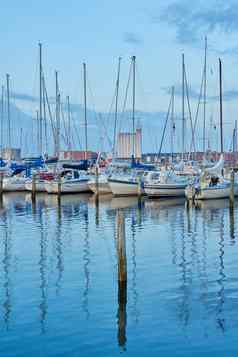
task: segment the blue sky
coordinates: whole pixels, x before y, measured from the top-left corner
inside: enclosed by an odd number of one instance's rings
[[[11,74],[13,92],[35,96],[38,92],[37,71],[37,41],[43,42],[44,68],[50,93],[54,94],[54,69],[60,70],[60,86],[65,96],[70,95],[73,102],[80,103],[82,99],[82,62],[86,61],[88,67],[89,79],[93,94],[93,98],[89,96],[89,106],[101,111],[108,111],[114,90],[116,68],[118,56],[122,56],[122,81],[121,104],[128,72],[130,56],[136,54],[139,77],[137,89],[137,108],[149,112],[166,111],[169,99],[168,87],[175,84],[177,88],[176,110],[179,114],[181,107],[181,101],[179,88],[181,79],[181,53],[185,53],[188,78],[192,90],[195,94],[199,91],[203,61],[203,42],[206,34],[208,38],[209,47],[208,56],[208,95],[212,98],[218,94],[218,56],[222,57],[224,69],[224,90],[225,94],[224,115],[228,133],[233,125],[237,112],[238,84],[238,67],[237,63],[238,49],[237,41],[238,27],[238,2],[233,0],[224,1],[214,0],[192,2],[188,0],[148,1],[112,1],[96,0],[87,2],[74,0],[62,1],[19,1],[15,0],[1,4],[0,23],[1,40],[0,45],[1,60],[0,65],[0,77],[4,83],[6,72]],[[208,114],[217,117],[218,102],[211,100],[207,107]],[[193,113],[195,111],[196,95],[192,100]]]

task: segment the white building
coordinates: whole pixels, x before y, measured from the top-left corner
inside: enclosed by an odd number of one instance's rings
[[[136,131],[134,134],[130,133],[119,133],[118,135],[117,150],[117,157],[120,159],[128,159],[132,157],[133,151],[133,134],[134,136],[134,147],[135,145],[134,151],[135,155],[135,159],[141,159],[142,155],[142,130],[140,129],[136,129]]]
[[[9,160],[20,161],[21,159],[21,149],[19,148],[4,148],[2,151],[2,159],[5,160]]]

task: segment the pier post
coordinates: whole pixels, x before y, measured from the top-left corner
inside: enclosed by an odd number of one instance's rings
[[[35,201],[36,197],[36,173],[33,173],[32,176],[32,188],[31,195],[32,201]]]
[[[3,207],[3,172],[0,172],[0,209],[4,208]]]
[[[138,191],[137,189],[138,195],[138,206],[141,207],[141,202],[143,193],[142,188],[142,179],[140,176],[138,179]]]
[[[96,185],[95,197],[96,205],[98,204],[99,196],[99,170],[97,165],[96,164],[95,171],[95,187]]]
[[[233,169],[231,172],[230,187],[230,203],[233,204],[234,204],[235,198],[234,199],[235,193],[235,187],[234,189],[235,183],[235,174]]]
[[[127,293],[127,266],[126,251],[125,228],[125,221],[124,216],[122,212],[118,211],[116,219],[117,219],[117,245],[118,267],[118,342],[119,346],[124,347],[126,343],[126,315]]]
[[[3,174],[4,173],[0,172],[0,197],[2,197],[3,193]]]
[[[57,179],[57,196],[58,204],[62,203],[61,202],[61,176],[59,172]]]

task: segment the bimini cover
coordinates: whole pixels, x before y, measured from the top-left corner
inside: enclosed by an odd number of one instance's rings
[[[212,167],[205,169],[205,173],[212,175],[220,175],[222,171],[222,170],[224,167],[224,158],[222,153],[219,160],[213,167]]]

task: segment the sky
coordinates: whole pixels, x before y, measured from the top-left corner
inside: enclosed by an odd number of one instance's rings
[[[238,25],[238,2],[233,0],[222,1],[218,0],[201,1],[192,2],[188,0],[169,0],[161,2],[154,0],[111,1],[107,0],[81,1],[76,0],[60,1],[39,1],[14,0],[1,4],[0,21],[1,40],[0,45],[0,81],[4,85],[6,72],[11,74],[11,90],[18,95],[17,105],[27,112],[36,108],[28,96],[38,96],[38,41],[43,44],[43,65],[49,93],[54,96],[54,71],[59,70],[60,85],[63,95],[69,95],[73,103],[82,103],[82,63],[87,62],[89,90],[88,106],[98,111],[108,112],[114,92],[118,57],[122,56],[120,100],[118,109],[122,108],[131,55],[137,55],[136,109],[145,112],[166,112],[169,104],[171,86],[176,85],[175,111],[179,116],[181,112],[181,56],[184,52],[191,99],[192,114],[196,112],[197,98],[200,86],[204,59],[204,37],[208,36],[208,89],[207,118],[212,118],[214,123],[218,121],[218,58],[221,57],[223,65],[224,115],[224,125],[226,133],[225,146],[229,148],[231,131],[237,118],[238,78],[238,47],[237,43]]]

